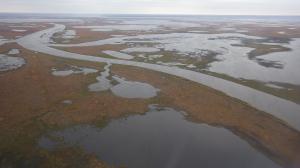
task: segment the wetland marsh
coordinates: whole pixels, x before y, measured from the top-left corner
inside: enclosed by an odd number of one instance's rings
[[[0,138],[0,167],[149,167],[300,167],[300,161],[300,79],[299,73],[300,53],[300,18],[287,20],[274,17],[272,22],[266,22],[262,19],[246,20],[242,18],[208,19],[204,16],[196,18],[181,17],[135,18],[96,17],[92,19],[87,17],[45,18],[10,19],[3,16],[0,20],[0,34],[3,38],[0,42],[0,128],[2,134]],[[20,28],[25,31],[13,31]]]

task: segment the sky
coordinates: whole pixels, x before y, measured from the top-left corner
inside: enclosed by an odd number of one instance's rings
[[[300,15],[300,0],[0,0],[0,12],[27,13],[73,13],[96,14],[188,14],[199,15],[203,14],[210,15]]]

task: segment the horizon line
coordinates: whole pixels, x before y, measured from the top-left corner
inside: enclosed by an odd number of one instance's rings
[[[137,14],[119,14],[113,13],[115,14],[103,13],[49,13],[31,12],[0,12],[0,14],[42,14],[57,15],[61,14],[68,15],[73,15],[77,14],[82,15],[167,15],[165,16],[169,15],[186,16],[300,16],[300,14],[298,15],[288,15],[290,14],[284,15],[275,15],[269,14],[271,15],[263,14],[265,15],[257,14],[143,14],[145,13]]]

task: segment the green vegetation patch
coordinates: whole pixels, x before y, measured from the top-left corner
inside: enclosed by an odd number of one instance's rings
[[[290,50],[292,49],[288,48],[278,45],[268,45],[262,44],[250,43],[246,43],[245,45],[246,47],[255,48],[255,50],[252,50],[249,54],[250,57],[255,56],[253,57],[264,55],[275,52],[291,51]]]

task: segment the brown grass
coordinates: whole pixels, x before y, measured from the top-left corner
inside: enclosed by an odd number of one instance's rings
[[[160,96],[162,99],[160,105],[176,107],[185,111],[197,121],[203,122],[213,126],[221,125],[247,141],[253,140],[264,147],[263,150],[256,146],[250,143],[255,148],[269,157],[278,163],[285,166],[289,166],[294,163],[300,164],[300,149],[299,144],[300,140],[300,136],[299,132],[289,126],[284,122],[268,114],[255,109],[244,103],[212,89],[177,77],[147,70],[141,68],[129,67],[118,65],[114,65],[111,72],[118,75],[134,81],[146,82],[162,90]],[[161,78],[161,76],[165,76],[165,78]],[[168,85],[165,87],[162,85]]]
[[[61,50],[63,50],[69,52],[81,54],[87,55],[91,55],[96,56],[103,55],[102,51],[109,50],[117,51],[120,50],[127,48],[128,48],[128,46],[121,44],[108,44],[104,45],[95,46],[81,47],[52,47]]]
[[[148,83],[162,90],[158,96],[150,99],[128,99],[115,96],[112,92],[108,91],[102,92],[91,92],[87,91],[87,86],[92,83],[96,82],[95,77],[100,74],[74,74],[62,77],[51,75],[51,67],[67,69],[67,65],[60,62],[103,70],[104,63],[99,63],[75,60],[50,56],[30,51],[23,48],[14,43],[0,46],[0,53],[5,53],[11,48],[19,48],[23,51],[18,56],[26,59],[27,64],[18,69],[0,73],[0,105],[1,109],[0,116],[0,129],[2,134],[0,138],[0,151],[11,146],[10,150],[15,150],[21,152],[22,157],[36,150],[37,140],[30,140],[22,151],[14,146],[19,143],[8,143],[13,142],[26,143],[20,141],[18,137],[33,133],[33,129],[27,129],[23,124],[34,123],[39,124],[41,131],[33,136],[39,139],[47,128],[54,129],[61,129],[78,124],[89,123],[106,118],[117,118],[129,113],[143,113],[148,110],[147,104],[157,103],[161,106],[169,106],[183,110],[187,112],[191,118],[189,120],[196,122],[203,122],[213,126],[223,126],[250,143],[254,147],[276,162],[288,168],[292,164],[300,165],[300,135],[298,131],[292,128],[284,122],[270,115],[260,111],[238,100],[210,88],[178,77],[140,68],[118,65],[111,66],[111,73],[124,77],[130,80]],[[44,152],[49,155],[53,162],[58,161],[54,154],[46,150]],[[54,112],[38,121],[34,119],[42,116],[50,111]],[[64,104],[60,102],[64,100],[75,100],[72,104]],[[90,47],[91,53],[98,52],[98,47]],[[102,46],[105,50],[110,47],[117,47],[115,46]],[[77,53],[82,50],[73,48]],[[253,145],[254,140],[259,146]],[[46,159],[43,163],[48,163]]]

